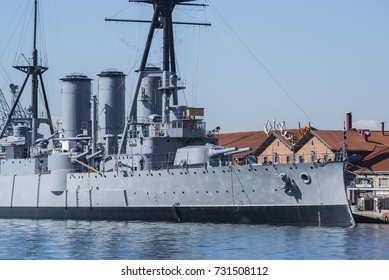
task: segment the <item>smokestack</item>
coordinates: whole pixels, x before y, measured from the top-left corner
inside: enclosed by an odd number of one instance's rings
[[[381,134],[384,135],[385,135],[385,122],[381,122]]]
[[[351,131],[352,129],[352,114],[353,113],[350,112],[346,113],[346,129],[347,131]]]

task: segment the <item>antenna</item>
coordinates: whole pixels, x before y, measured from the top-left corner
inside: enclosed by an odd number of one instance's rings
[[[34,0],[34,26],[33,51],[32,66],[29,62],[27,66],[14,66],[14,68],[18,70],[27,74],[25,79],[12,107],[10,111],[6,122],[0,134],[0,138],[3,138],[6,128],[12,119],[12,117],[19,103],[20,98],[23,92],[28,80],[31,75],[32,77],[32,83],[31,104],[32,112],[31,125],[30,123],[32,136],[31,139],[31,144],[34,144],[38,137],[38,128],[41,123],[46,123],[49,125],[51,134],[54,134],[53,126],[47,98],[42,76],[43,73],[49,69],[43,66],[39,65],[38,61],[37,38],[37,26],[38,4],[38,0]],[[47,118],[38,118],[38,95],[39,81],[41,86],[47,115]]]

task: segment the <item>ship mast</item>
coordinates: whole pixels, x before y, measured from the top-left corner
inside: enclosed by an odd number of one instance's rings
[[[207,6],[203,4],[189,3],[196,0],[128,0],[132,2],[152,4],[154,9],[154,13],[151,21],[139,20],[113,19],[106,19],[106,21],[131,22],[146,23],[150,23],[150,27],[138,73],[138,80],[133,98],[129,116],[129,122],[126,123],[121,143],[119,149],[120,152],[126,140],[126,132],[130,124],[131,126],[130,130],[134,130],[136,125],[137,105],[137,100],[142,78],[146,69],[147,62],[154,34],[156,29],[163,29],[163,66],[162,70],[163,72],[162,87],[161,87],[163,94],[163,110],[162,114],[163,122],[168,122],[169,115],[168,106],[169,99],[172,95],[173,101],[173,105],[178,105],[177,86],[174,88],[169,87],[168,79],[176,75],[176,67],[174,43],[173,28],[174,24],[196,25],[205,26],[210,26],[209,23],[172,22],[172,13],[176,5],[195,6]]]
[[[38,0],[34,0],[34,24],[33,43],[32,64],[28,63],[28,65],[18,66],[13,67],[27,74],[19,93],[10,111],[6,122],[0,134],[0,138],[2,138],[9,124],[13,119],[12,117],[16,109],[20,99],[24,91],[26,85],[30,76],[32,77],[31,104],[31,117],[30,121],[31,137],[31,145],[34,145],[38,137],[38,130],[40,123],[46,123],[49,125],[51,134],[54,134],[54,130],[53,127],[46,93],[42,75],[42,74],[49,69],[39,64],[38,60],[37,39],[37,27],[38,5]],[[45,105],[46,114],[47,114],[46,118],[39,118],[38,113],[38,94],[39,84],[41,85],[42,93]]]

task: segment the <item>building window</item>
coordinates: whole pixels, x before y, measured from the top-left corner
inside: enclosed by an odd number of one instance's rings
[[[329,157],[328,158],[328,154],[325,154],[323,157],[323,158],[325,162],[328,161]]]
[[[316,153],[313,151],[311,151],[311,162],[316,162],[317,158],[316,157]]]
[[[312,139],[311,144],[313,147],[314,145],[314,141]]]
[[[280,146],[280,141],[278,141],[277,144],[277,146]]]
[[[286,157],[286,163],[291,163],[291,156],[289,155],[287,156]]]
[[[299,156],[298,161],[300,163],[304,163],[304,156]]]
[[[273,156],[274,160],[274,163],[279,163],[279,155],[276,153],[275,152]]]
[[[379,178],[379,187],[388,187],[388,178]]]
[[[268,161],[268,160],[267,156],[264,156],[263,158],[263,162],[265,165]]]

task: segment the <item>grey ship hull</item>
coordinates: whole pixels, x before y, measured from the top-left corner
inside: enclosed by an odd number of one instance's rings
[[[116,172],[107,172],[103,174],[89,173],[46,174],[25,176],[0,176],[0,218],[98,219],[194,222],[213,222],[302,225],[351,227],[355,225],[345,193],[342,162],[330,162],[324,165],[311,164],[277,165],[253,165],[204,168],[176,169],[156,171],[139,171],[132,174],[123,169]],[[286,190],[280,176],[286,173],[293,185],[292,189]]]

